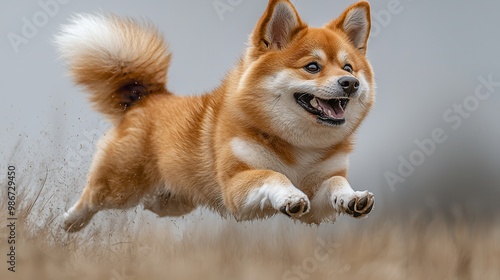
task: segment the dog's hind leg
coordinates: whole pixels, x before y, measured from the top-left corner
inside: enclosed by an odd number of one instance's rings
[[[91,219],[94,214],[101,210],[108,209],[125,209],[138,205],[144,195],[148,192],[151,185],[156,180],[154,163],[152,164],[150,158],[144,151],[141,144],[142,135],[140,130],[134,130],[134,134],[129,134],[125,133],[119,134],[112,131],[108,132],[106,137],[102,139],[99,145],[99,149],[93,161],[89,174],[87,184],[81,196],[74,206],[69,209],[64,215],[64,220],[63,227],[66,231],[73,232],[78,231],[84,227]]]
[[[111,174],[105,174],[103,170],[100,174],[92,175],[81,196],[74,206],[69,209],[64,215],[64,221],[63,228],[69,232],[75,232],[81,230],[90,221],[94,214],[103,209],[125,209],[135,206],[140,202],[143,192],[135,183],[127,174],[118,174],[111,172]]]
[[[64,215],[63,229],[69,232],[75,232],[80,230],[89,223],[91,219],[98,210],[90,203],[92,194],[92,186],[86,186],[83,193],[80,198]]]

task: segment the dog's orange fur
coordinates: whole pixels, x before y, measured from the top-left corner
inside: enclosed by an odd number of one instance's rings
[[[77,84],[85,86],[96,109],[107,116],[115,125],[101,140],[81,198],[66,215],[65,228],[74,232],[84,226],[97,211],[104,209],[128,208],[143,202],[144,207],[162,216],[179,216],[190,212],[198,206],[206,206],[224,215],[230,213],[240,219],[250,219],[271,215],[281,210],[286,214],[308,223],[318,223],[342,213],[354,214],[345,200],[352,199],[357,217],[367,214],[373,205],[373,195],[354,191],[346,184],[347,166],[328,166],[328,160],[352,151],[354,133],[374,102],[373,73],[365,56],[370,24],[368,2],[358,2],[347,9],[340,17],[321,28],[312,28],[303,22],[290,2],[286,0],[271,0],[250,38],[250,47],[237,66],[215,91],[202,96],[184,97],[174,95],[165,88],[170,55],[164,42],[153,27],[128,19],[122,19],[113,16],[92,18],[105,23],[120,39],[113,37],[106,40],[130,43],[119,47],[85,41],[86,36],[71,31],[86,22],[78,19],[57,38],[64,57],[68,60],[70,71]],[[295,82],[313,81],[320,86],[329,84],[335,77],[363,75],[368,87],[364,101],[353,100],[349,101],[356,109],[352,116],[347,115],[346,123],[335,127],[317,123],[314,117],[294,103],[289,111],[274,111],[273,102],[284,109],[293,97],[285,94],[275,96],[269,91],[270,80],[284,70]],[[346,30],[346,18],[352,17],[353,11],[365,13],[366,30]],[[282,192],[287,197],[287,191],[303,193],[308,196],[286,203],[278,210],[273,199]],[[272,160],[246,160],[237,154],[245,153],[248,145]],[[259,194],[259,187],[271,185],[272,194],[253,204],[251,197]],[[321,72],[313,75],[302,68],[312,61],[318,61],[322,66]],[[355,70],[351,75],[342,69],[344,61],[339,61],[339,52],[344,53]],[[76,42],[94,47],[72,50]],[[318,57],[310,54],[315,50],[321,50],[327,57]],[[319,195],[326,196],[329,205],[317,204],[324,198]],[[280,125],[278,115],[286,117],[286,122]],[[284,174],[279,170],[291,170],[292,174]]]

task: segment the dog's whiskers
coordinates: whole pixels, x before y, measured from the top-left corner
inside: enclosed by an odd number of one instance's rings
[[[282,95],[278,95],[273,101],[273,107],[272,105],[271,109],[273,112],[274,108],[278,102]]]
[[[363,107],[367,107],[367,106],[360,97],[359,101],[360,103]]]

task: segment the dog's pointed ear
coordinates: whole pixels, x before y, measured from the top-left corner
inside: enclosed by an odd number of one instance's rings
[[[251,38],[253,46],[263,50],[274,49],[281,49],[286,47],[291,42],[298,31],[305,27],[305,25],[302,21],[293,5],[287,0],[270,0],[267,8],[263,16],[262,16],[252,34]]]
[[[371,26],[370,7],[369,3],[366,1],[361,1],[354,4],[349,7],[336,19],[326,25],[326,27],[332,29],[341,30],[345,33],[352,44],[359,50],[364,54],[366,54],[368,38],[370,33]]]

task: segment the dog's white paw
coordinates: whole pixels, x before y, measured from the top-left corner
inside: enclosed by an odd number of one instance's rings
[[[290,217],[297,219],[301,217],[305,214],[309,212],[310,208],[310,202],[307,196],[303,193],[299,191],[298,193],[291,194],[283,198],[276,204],[277,206],[276,208],[284,214]]]
[[[332,202],[335,209],[340,213],[344,213],[352,216],[358,218],[365,216],[370,213],[373,208],[374,204],[374,195],[367,191],[347,191],[349,192],[334,193],[332,196]]]
[[[275,214],[275,211],[279,211],[288,216],[297,219],[310,211],[310,202],[308,196],[290,184],[274,183],[266,184],[250,192],[246,200],[245,205],[246,213],[245,218],[250,219],[261,214],[268,215]],[[257,209],[263,213],[254,212]]]
[[[63,222],[62,227],[65,231],[70,232],[75,232],[79,231],[87,225],[90,221],[95,212],[89,211],[88,209],[82,210],[74,206],[66,212],[63,216]]]

